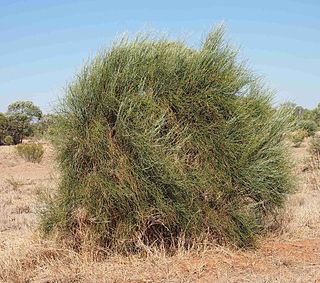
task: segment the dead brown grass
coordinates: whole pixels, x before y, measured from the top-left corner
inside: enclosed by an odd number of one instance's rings
[[[89,249],[77,254],[59,241],[46,241],[41,238],[36,231],[37,223],[37,193],[43,188],[54,188],[54,182],[57,177],[51,149],[46,144],[44,160],[39,164],[33,164],[25,162],[16,155],[13,147],[0,147],[0,282],[128,282],[320,282],[320,208],[319,171],[304,161],[308,159],[307,142],[299,148],[293,148],[294,156],[298,165],[299,185],[296,193],[290,197],[285,212],[279,219],[281,226],[265,238],[260,239],[258,249],[247,251],[238,250],[231,247],[220,247],[212,245],[196,246],[189,251],[180,248],[174,256],[169,256],[162,250],[153,250],[146,247],[145,255],[134,255],[126,257],[116,254],[103,257]]]
[[[283,227],[284,233],[282,238],[291,240],[308,239],[316,239],[320,238],[320,208],[319,204],[320,196],[320,170],[315,165],[315,160],[310,155],[308,151],[309,141],[306,141],[301,148],[293,148],[293,155],[296,161],[296,176],[298,176],[298,183],[297,192],[288,199],[286,210],[286,216],[291,220]]]

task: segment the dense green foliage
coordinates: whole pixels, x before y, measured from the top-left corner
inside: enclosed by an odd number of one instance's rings
[[[28,118],[30,121],[34,119],[40,120],[42,116],[42,112],[39,107],[35,106],[32,101],[18,101],[9,105],[7,113],[10,115],[22,115]]]
[[[138,249],[140,243],[148,244],[161,243],[168,247],[175,244],[183,234],[187,242],[205,234],[210,238],[243,246],[252,244],[257,232],[263,228],[265,216],[273,212],[274,208],[282,205],[290,188],[290,172],[283,141],[288,125],[288,114],[283,110],[275,111],[271,105],[271,97],[258,81],[237,59],[237,53],[224,42],[222,29],[210,33],[199,50],[192,49],[179,42],[173,42],[166,39],[157,40],[142,36],[131,42],[124,39],[109,50],[102,52],[78,74],[74,82],[68,87],[66,97],[61,105],[55,128],[54,142],[61,168],[61,181],[58,194],[50,204],[44,216],[43,228],[46,232],[57,230],[69,236],[79,246],[84,236],[104,247],[129,251]]]
[[[7,136],[11,136],[14,144],[21,143],[23,138],[29,136],[33,134],[33,127],[39,122],[42,117],[42,113],[39,107],[35,106],[32,102],[28,101],[17,101],[8,106],[8,111],[4,114],[0,112],[0,145],[5,143],[3,139]]]
[[[40,163],[43,157],[44,153],[44,149],[42,145],[41,144],[31,143],[29,144],[21,144],[17,145],[16,149],[18,154],[26,160],[30,162],[36,163]]]

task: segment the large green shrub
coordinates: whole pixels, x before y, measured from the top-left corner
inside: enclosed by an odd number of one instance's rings
[[[288,124],[286,111],[273,111],[269,93],[245,67],[237,61],[237,52],[224,43],[222,29],[210,33],[200,49],[193,49],[180,42],[173,42],[166,39],[155,40],[142,36],[131,42],[123,39],[109,50],[101,52],[89,65],[85,66],[68,88],[56,122],[54,143],[56,147],[61,168],[61,181],[57,197],[50,203],[44,218],[43,227],[46,232],[57,230],[74,240],[75,245],[80,245],[84,236],[103,246],[127,251],[136,250],[141,242],[145,244],[162,243],[168,247],[175,244],[183,234],[187,242],[205,234],[212,239],[244,246],[252,244],[257,232],[263,228],[265,216],[273,212],[274,208],[282,205],[291,186],[287,159],[283,139]]]

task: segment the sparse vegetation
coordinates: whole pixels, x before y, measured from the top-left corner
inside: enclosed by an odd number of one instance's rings
[[[129,252],[139,250],[141,246],[162,244],[169,249],[177,246],[177,241],[183,236],[187,244],[204,235],[221,243],[230,242],[240,246],[249,246],[254,243],[255,235],[263,229],[265,216],[273,213],[274,208],[282,205],[292,186],[289,166],[283,139],[290,125],[286,110],[274,111],[268,90],[263,88],[253,74],[237,61],[237,53],[224,42],[222,28],[210,33],[200,49],[196,50],[186,46],[181,42],[173,42],[166,39],[153,40],[142,36],[131,42],[124,39],[109,50],[100,53],[90,64],[86,66],[69,87],[61,107],[55,128],[54,139],[62,172],[62,177],[57,196],[48,206],[42,225],[45,232],[58,231],[73,242],[75,248],[81,248],[82,243],[92,242],[106,248]]]
[[[23,182],[12,177],[8,178],[6,178],[6,182],[11,186],[13,190],[16,190],[23,185]]]
[[[44,153],[44,149],[42,145],[41,144],[31,143],[29,144],[20,144],[16,146],[17,153],[26,160],[32,162],[36,163],[40,163],[42,159]]]
[[[312,155],[319,155],[320,158],[320,133],[316,134],[312,139],[310,145],[310,151]]]
[[[315,121],[311,120],[302,120],[297,123],[297,128],[303,130],[307,132],[309,137],[312,136],[314,136],[318,128],[318,127]]]
[[[315,190],[320,190],[320,133],[317,133],[311,140],[310,142],[309,151],[310,156],[309,161],[308,168],[310,171],[310,179],[309,181],[312,186]]]

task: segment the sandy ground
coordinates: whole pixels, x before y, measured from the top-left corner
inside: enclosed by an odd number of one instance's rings
[[[25,161],[16,154],[14,147],[2,146],[0,149],[0,216],[0,245],[3,246],[6,242],[18,237],[31,230],[35,226],[36,222],[37,200],[36,196],[38,192],[52,182],[55,178],[53,166],[53,153],[51,149],[46,146],[45,156],[40,164],[30,163]]]
[[[306,143],[300,148],[293,148],[293,157],[297,165],[296,173],[299,185],[296,193],[292,195],[288,201],[286,209],[278,221],[281,228],[259,239],[258,249],[245,251],[224,247],[207,247],[186,252],[181,250],[174,256],[168,257],[161,251],[150,251],[148,257],[140,257],[136,256],[126,257],[115,255],[103,260],[98,260],[91,254],[77,254],[70,250],[59,247],[55,242],[42,240],[37,233],[37,212],[39,205],[37,198],[38,194],[46,190],[54,190],[58,174],[56,169],[52,150],[46,145],[45,156],[40,164],[29,163],[18,157],[13,146],[9,147],[4,146],[0,148],[0,282],[136,282],[320,282],[320,172],[310,169],[305,160],[307,156]]]

